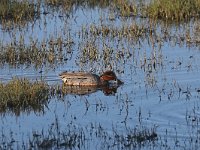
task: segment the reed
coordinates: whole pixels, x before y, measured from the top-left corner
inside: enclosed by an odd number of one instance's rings
[[[127,17],[136,16],[138,12],[138,9],[134,0],[131,1],[127,0],[115,0],[113,1],[114,9],[116,10],[118,14],[118,16]]]
[[[57,8],[63,8],[65,10],[71,11],[73,7],[79,7],[79,6],[87,8],[97,8],[95,7],[102,8],[106,8],[110,7],[110,8],[115,10],[120,16],[127,16],[136,15],[137,11],[135,3],[130,3],[130,1],[126,0],[106,0],[89,0],[85,1],[81,0],[73,0],[69,1],[63,0],[45,0],[45,4],[46,4],[51,7]],[[58,10],[60,9],[56,9]]]
[[[91,37],[91,36],[95,38],[100,36],[104,38],[107,37],[111,39],[120,39],[120,40],[124,38],[130,40],[134,39],[134,41],[138,41],[140,39],[147,37],[150,33],[154,32],[154,29],[143,24],[138,24],[134,23],[129,25],[124,25],[120,27],[111,26],[102,24],[103,25],[91,25],[88,27],[82,30],[82,37],[84,38]]]

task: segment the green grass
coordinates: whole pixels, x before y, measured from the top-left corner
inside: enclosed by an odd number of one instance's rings
[[[43,108],[45,103],[48,101],[49,89],[48,85],[46,83],[38,81],[32,82],[31,82],[27,79],[24,78],[24,79],[15,78],[13,79],[7,83],[0,83],[0,112],[5,112],[9,111],[13,112],[18,115],[21,111],[25,112],[34,111],[42,111]]]
[[[200,0],[153,0],[146,8],[146,15],[151,18],[158,19],[168,20],[173,21],[182,21],[191,19],[193,17],[199,17],[200,13]]]

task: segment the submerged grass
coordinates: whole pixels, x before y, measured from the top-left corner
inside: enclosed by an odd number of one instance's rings
[[[200,13],[200,0],[162,0],[153,0],[147,7],[146,9],[146,13],[148,17],[156,19],[161,19],[173,21],[182,21],[189,20],[193,17],[199,17]]]
[[[32,82],[25,78],[21,79],[17,78],[15,78],[13,79],[7,83],[0,83],[0,112],[5,112],[9,111],[14,112],[17,116],[22,111],[27,111],[25,112],[34,111],[42,111],[45,104],[46,103],[47,103],[49,95],[49,88],[47,84],[43,82],[38,81]]]
[[[62,130],[59,122],[57,117],[57,120],[47,129],[43,131],[35,131],[29,136],[29,140],[23,138],[23,141],[17,142],[13,136],[12,141],[14,142],[10,142],[4,134],[0,139],[0,147],[4,147],[4,149],[16,149],[16,147],[19,149],[120,149],[130,149],[150,147],[150,148],[154,146],[154,142],[156,142],[158,138],[155,127],[148,129],[150,128],[143,127],[143,129],[137,127],[125,130],[123,134],[115,128],[113,130],[109,131],[105,129],[100,124],[96,124],[92,123],[84,127],[77,126],[72,123],[66,125],[66,129]]]

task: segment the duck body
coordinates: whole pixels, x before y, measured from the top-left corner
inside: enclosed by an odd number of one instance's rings
[[[96,75],[91,73],[81,72],[64,72],[59,75],[63,81],[64,81],[65,85],[78,86],[90,86],[88,85],[96,86],[100,85],[100,80],[99,76]]]
[[[97,75],[92,73],[82,72],[64,72],[59,75],[63,81],[65,85],[76,86],[105,86],[109,85],[109,81],[114,80],[121,84],[122,82],[118,79],[116,77],[115,73],[112,71],[106,71],[100,76]]]

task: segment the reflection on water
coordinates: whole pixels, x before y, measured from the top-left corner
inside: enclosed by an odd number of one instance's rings
[[[64,85],[62,89],[62,90],[64,93],[65,94],[80,95],[86,95],[94,93],[98,91],[102,91],[105,95],[109,96],[110,95],[115,95],[113,94],[117,93],[117,88],[120,87],[116,85],[110,86],[105,86],[101,87],[97,86],[70,86]]]

